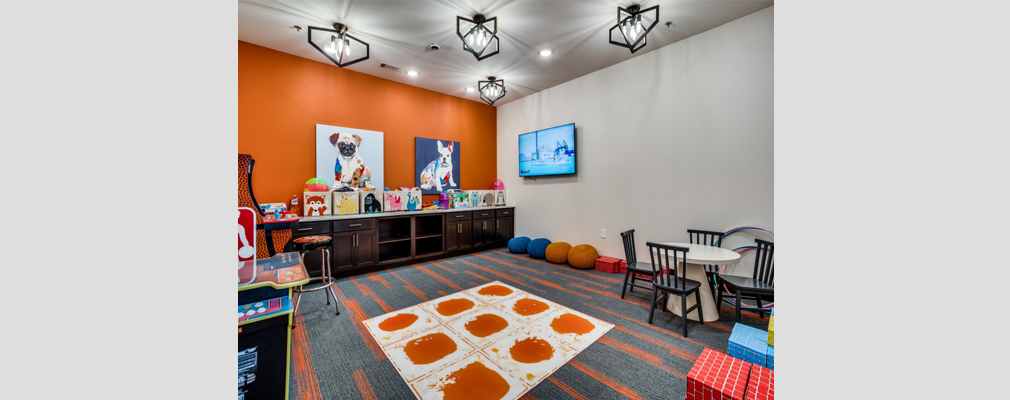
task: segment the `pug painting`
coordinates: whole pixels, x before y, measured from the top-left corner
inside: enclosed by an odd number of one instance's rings
[[[361,137],[355,134],[335,133],[328,138],[330,142],[338,151],[334,168],[334,183],[331,187],[331,190],[338,191],[349,191],[361,188],[372,187],[371,172],[364,163],[358,151],[362,141]]]
[[[457,187],[452,174],[453,169],[452,156],[454,144],[450,141],[448,146],[443,146],[442,141],[436,141],[438,149],[438,154],[437,158],[429,163],[422,171],[420,175],[420,187],[423,189],[432,189],[433,187],[439,192],[443,192],[443,186]]]

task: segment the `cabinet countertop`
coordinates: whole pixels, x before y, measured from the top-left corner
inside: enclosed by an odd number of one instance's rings
[[[511,205],[503,206],[481,207],[459,209],[450,209],[428,210],[413,211],[391,212],[364,214],[338,215],[307,217],[303,217],[298,221],[302,223],[342,220],[350,219],[371,218],[394,217],[420,216],[444,213],[489,210],[495,210],[513,208],[515,207]]]

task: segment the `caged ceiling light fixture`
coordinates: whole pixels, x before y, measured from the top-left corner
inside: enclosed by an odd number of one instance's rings
[[[659,15],[659,5],[642,10],[639,5],[632,5],[626,9],[622,7],[618,7],[617,24],[610,29],[610,43],[622,47],[630,49],[631,53],[635,53],[646,45],[646,37],[657,24]],[[620,38],[623,38],[623,42],[615,41],[615,29],[620,32]],[[646,14],[654,11],[650,19]]]
[[[496,80],[495,76],[490,76],[487,81],[478,81],[478,90],[480,94],[480,98],[489,105],[493,105],[498,100],[502,98],[506,93],[503,80]]]
[[[498,54],[499,50],[499,39],[497,35],[498,30],[497,17],[487,19],[483,14],[476,14],[472,20],[463,17],[457,16],[457,35],[463,42],[463,48],[469,52],[479,61]],[[493,41],[493,52],[485,54],[492,46]]]
[[[308,42],[316,49],[336,65],[342,68],[368,59],[370,54],[370,48],[369,44],[362,41],[347,33],[347,26],[339,23],[334,23],[332,29],[308,26]],[[317,35],[326,46],[321,49],[313,40],[313,31],[316,31]],[[352,47],[355,47],[354,54],[362,54],[364,55],[356,59],[351,59],[352,53]]]

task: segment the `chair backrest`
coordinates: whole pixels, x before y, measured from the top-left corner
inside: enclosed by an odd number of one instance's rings
[[[691,244],[698,244],[719,247],[721,247],[723,237],[726,236],[724,232],[707,231],[705,230],[688,229],[687,231],[689,234]]]
[[[774,286],[774,243],[755,238],[757,245],[754,270],[753,273],[753,279],[761,281],[769,285]]]
[[[629,264],[637,262],[635,251],[634,234],[635,230],[633,229],[621,233],[625,251],[626,261]]]
[[[684,282],[686,279],[686,267],[679,268],[678,259],[686,260],[686,254],[689,250],[689,248],[647,242],[652,263],[652,268],[656,275],[655,281],[661,285],[681,289],[685,289]],[[678,270],[682,272],[679,280],[677,279]]]
[[[724,232],[709,231],[705,230],[688,229],[687,231],[689,234],[691,244],[698,244],[719,247],[722,245],[722,239],[726,236]],[[718,272],[718,265],[704,265],[704,267],[707,271]]]

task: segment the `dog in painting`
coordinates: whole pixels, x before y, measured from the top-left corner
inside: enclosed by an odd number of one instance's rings
[[[453,167],[452,162],[453,142],[449,142],[449,146],[443,146],[441,141],[437,141],[438,151],[438,157],[433,161],[427,165],[421,173],[420,178],[421,183],[420,187],[424,189],[430,189],[434,186],[438,192],[443,192],[443,186],[457,187],[452,174]]]
[[[333,133],[329,139],[330,143],[337,149],[338,153],[334,169],[335,178],[331,190],[338,191],[348,191],[360,188],[371,187],[371,176],[370,171],[364,164],[358,150],[363,139],[357,135],[342,133]]]

